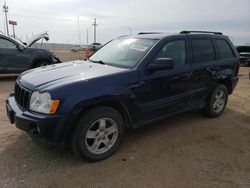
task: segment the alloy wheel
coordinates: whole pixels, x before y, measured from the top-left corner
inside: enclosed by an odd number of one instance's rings
[[[101,119],[96,120],[88,129],[85,136],[85,144],[89,152],[93,154],[102,154],[108,151],[115,143],[118,137],[118,128],[117,124],[113,119],[109,118],[99,118]]]

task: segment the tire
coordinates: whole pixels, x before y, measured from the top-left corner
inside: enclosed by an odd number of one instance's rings
[[[49,65],[49,62],[47,61],[39,61],[35,63],[34,68],[40,67],[43,66]]]
[[[225,85],[219,84],[212,92],[208,99],[207,103],[204,109],[204,114],[210,117],[217,117],[221,115],[224,111],[225,108],[227,104],[228,96],[228,91]]]
[[[105,159],[112,155],[118,148],[122,139],[124,131],[124,125],[122,117],[117,111],[112,108],[108,107],[98,107],[92,109],[81,117],[77,122],[77,126],[73,134],[72,139],[71,145],[73,150],[76,155],[82,159],[93,162]]]

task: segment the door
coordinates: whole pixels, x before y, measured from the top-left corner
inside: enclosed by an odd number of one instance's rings
[[[198,105],[204,103],[209,93],[209,88],[211,88],[214,83],[212,77],[219,67],[218,63],[216,60],[216,55],[214,47],[212,38],[208,36],[203,36],[203,37],[192,35],[194,36],[190,36],[190,39],[192,48],[192,75],[191,77],[192,81],[192,85],[190,89],[192,94],[191,93],[191,97],[190,101],[191,105]]]
[[[177,40],[173,40],[166,42],[154,59],[161,58],[172,58],[175,65],[173,69],[169,70],[160,70],[151,72],[147,71],[146,66],[144,71],[141,75],[141,86],[136,89],[136,97],[139,107],[141,114],[142,121],[147,121],[165,116],[169,114],[177,112],[182,110],[186,108],[190,97],[189,91],[190,83],[191,67],[188,63],[187,44],[185,36],[182,36],[182,38]]]
[[[27,69],[29,65],[29,57],[26,53],[25,55],[25,49],[21,50],[22,49],[18,49],[17,44],[12,41],[5,38],[0,38],[0,70],[1,72],[12,73],[16,73],[21,72]]]

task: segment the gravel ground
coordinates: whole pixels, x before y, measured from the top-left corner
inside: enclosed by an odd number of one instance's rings
[[[217,187],[250,187],[250,81],[248,76],[250,68],[246,67],[241,67],[240,72],[240,80],[234,93],[229,98],[228,105],[224,113],[221,117],[213,119],[207,118],[202,115],[200,111],[191,112],[177,115],[162,121],[134,130],[127,130],[122,144],[118,151],[113,156],[106,160],[95,163],[90,163],[78,160],[67,146],[63,151],[48,151],[38,146],[23,132],[10,123],[6,117],[5,104],[5,99],[13,89],[16,75],[0,75],[0,187],[98,187],[102,188],[109,187]],[[74,54],[65,52],[59,54],[65,60],[74,58]]]

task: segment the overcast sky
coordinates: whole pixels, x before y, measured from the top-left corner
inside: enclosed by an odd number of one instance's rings
[[[199,0],[122,0],[58,0],[5,0],[9,7],[8,20],[17,20],[16,34],[24,40],[33,34],[48,31],[50,35],[50,42],[69,43],[78,43],[79,39],[78,34],[78,18],[79,16],[80,43],[85,44],[87,39],[86,34],[87,28],[89,32],[89,43],[93,43],[93,20],[97,17],[97,42],[105,43],[113,38],[123,35],[127,35],[131,30],[133,34],[143,31],[178,32],[182,30],[202,30],[221,31],[230,37],[235,45],[250,43],[250,0],[207,0],[205,1]],[[0,30],[4,32],[4,14],[1,10],[0,19]],[[13,27],[9,27],[11,35]],[[2,6],[4,1],[0,0]]]

